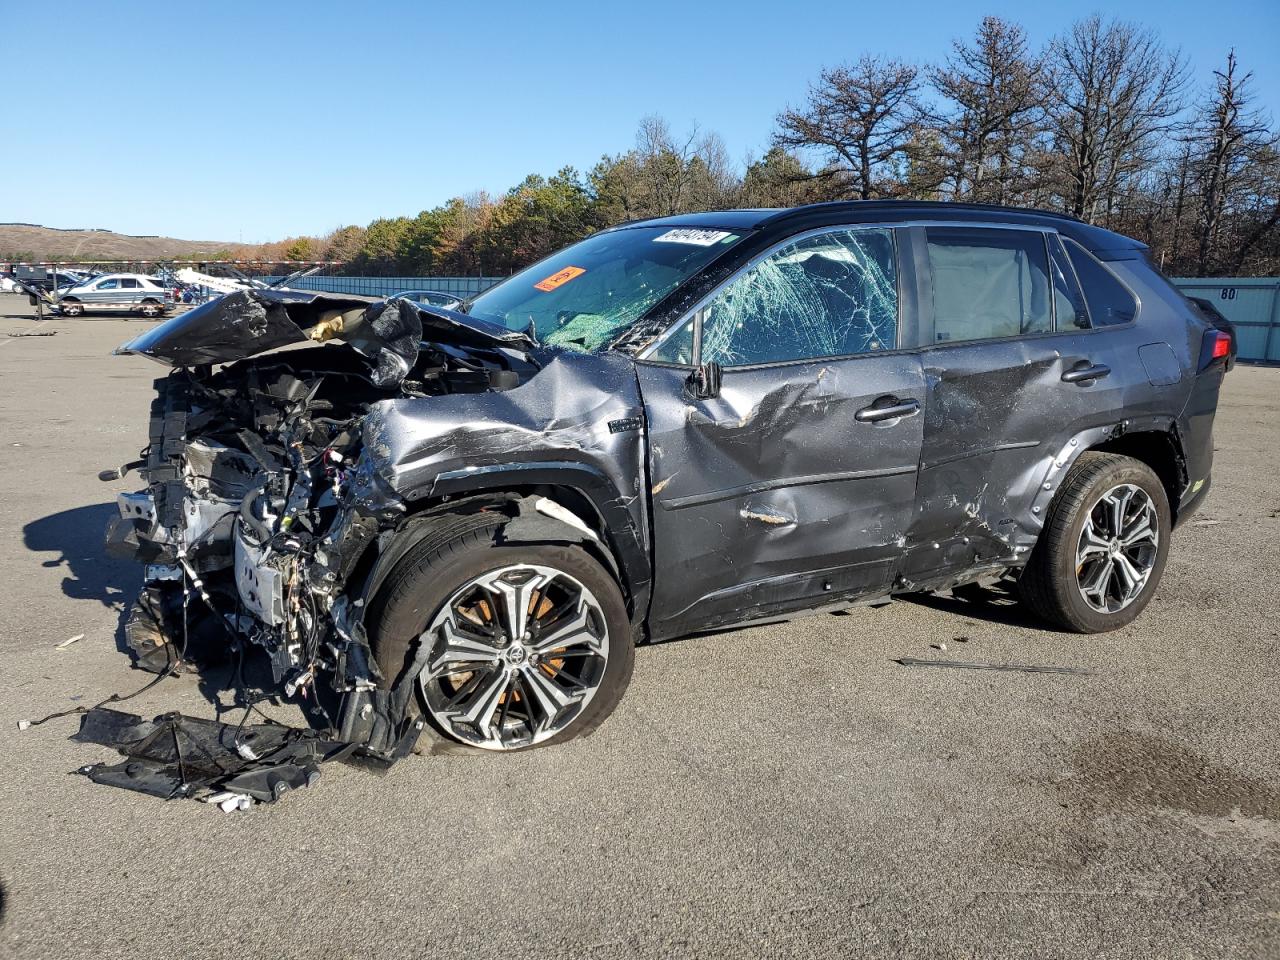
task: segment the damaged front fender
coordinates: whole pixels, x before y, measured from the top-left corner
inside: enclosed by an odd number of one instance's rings
[[[553,354],[539,374],[515,389],[375,404],[364,423],[363,455],[373,473],[412,511],[445,498],[490,491],[568,487],[585,497],[597,514],[620,567],[634,618],[645,614],[650,583],[647,502],[645,487],[643,406],[632,363],[619,355]]]

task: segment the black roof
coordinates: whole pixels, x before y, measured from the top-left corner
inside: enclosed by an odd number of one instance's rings
[[[853,222],[874,222],[882,220],[986,221],[991,222],[1051,226],[1095,252],[1140,250],[1145,244],[1063,214],[1044,210],[985,204],[905,200],[865,200],[828,202],[781,209],[742,209],[684,214],[635,222],[625,226],[657,226],[765,230],[783,233]]]

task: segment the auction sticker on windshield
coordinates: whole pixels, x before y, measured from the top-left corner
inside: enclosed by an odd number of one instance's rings
[[[534,284],[535,289],[546,292],[552,291],[586,272],[585,268],[574,266],[568,266]]]
[[[654,242],[677,243],[701,246],[711,246],[732,235],[728,232],[687,228],[676,228],[668,231],[654,238]]]

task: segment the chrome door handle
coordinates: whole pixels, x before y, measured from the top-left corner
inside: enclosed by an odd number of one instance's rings
[[[1095,364],[1089,365],[1087,360],[1082,362],[1061,375],[1061,381],[1069,383],[1080,383],[1089,382],[1104,378],[1110,374],[1110,367],[1104,364]]]
[[[867,423],[874,423],[887,420],[913,416],[919,413],[920,407],[918,400],[912,399],[899,401],[895,398],[883,398],[894,402],[883,406],[872,405],[858,410],[855,414],[855,418],[858,422]],[[882,401],[876,400],[877,405]]]

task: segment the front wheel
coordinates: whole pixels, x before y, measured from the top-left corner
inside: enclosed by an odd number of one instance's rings
[[[589,553],[575,545],[494,543],[496,522],[477,517],[459,526],[444,542],[433,537],[407,555],[389,577],[372,609],[370,639],[384,682],[391,687],[417,658],[422,643],[430,649],[416,682],[424,715],[440,734],[469,747],[506,752],[560,742],[591,733],[614,710],[630,681],[635,654],[626,609],[617,582]]]
[[[63,301],[60,306],[60,311],[63,316],[68,317],[76,317],[83,314],[83,308],[82,304],[76,301]]]
[[[1024,602],[1044,619],[1067,630],[1083,633],[1098,633],[1117,629],[1133,621],[1151,600],[1167,562],[1172,524],[1168,496],[1162,483],[1148,465],[1129,457],[1093,451],[1082,454],[1067,476],[1049,512],[1039,540],[1019,581],[1019,592]]]

